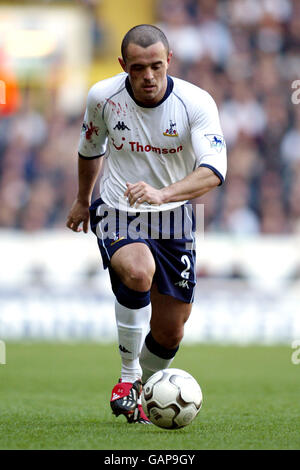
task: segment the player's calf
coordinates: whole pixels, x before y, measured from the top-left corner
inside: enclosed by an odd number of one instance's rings
[[[147,336],[141,351],[140,358],[140,364],[142,368],[143,372],[142,379],[144,384],[148,380],[150,376],[159,370],[165,369],[169,367],[175,356],[180,346],[170,349],[165,347],[158,343],[153,337],[151,331],[150,331]]]

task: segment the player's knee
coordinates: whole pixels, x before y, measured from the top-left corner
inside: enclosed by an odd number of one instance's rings
[[[129,266],[125,275],[124,283],[131,289],[142,292],[149,291],[151,287],[154,272],[146,266]]]

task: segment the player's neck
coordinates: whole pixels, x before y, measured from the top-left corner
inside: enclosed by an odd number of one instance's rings
[[[129,77],[127,76],[125,83],[126,88],[128,92],[131,97],[135,102],[137,104],[142,107],[149,108],[157,107],[165,101],[171,93],[173,89],[174,83],[171,77],[170,76],[166,76],[166,81],[165,85],[162,89],[161,93],[158,94],[160,95],[153,100],[150,100],[147,102],[143,100],[143,101],[138,100],[134,94],[134,93],[129,80]]]

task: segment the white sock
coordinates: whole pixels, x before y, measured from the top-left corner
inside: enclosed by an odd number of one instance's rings
[[[150,302],[147,306],[137,309],[131,309],[121,305],[115,298],[115,313],[118,333],[119,349],[122,363],[121,372],[121,378],[122,382],[134,382],[138,379],[141,379],[142,371],[139,361],[139,357],[143,342],[148,328],[151,315],[151,306]]]
[[[158,356],[149,351],[149,350],[144,342],[140,356],[140,363],[142,367],[143,373],[142,378],[142,382],[145,383],[154,373],[158,371],[169,367],[174,358],[174,357],[166,359]]]

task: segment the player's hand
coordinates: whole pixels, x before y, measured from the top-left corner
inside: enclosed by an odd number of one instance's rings
[[[137,207],[141,204],[145,202],[149,204],[156,205],[161,205],[163,202],[163,195],[162,191],[154,188],[148,184],[142,181],[133,184],[129,183],[126,183],[127,189],[124,194],[128,199],[130,206],[134,206]]]
[[[73,204],[69,213],[67,220],[66,226],[75,232],[79,232],[84,231],[84,233],[88,233],[89,217],[89,202],[84,203],[76,199]],[[82,227],[79,227],[81,223],[82,223]]]

